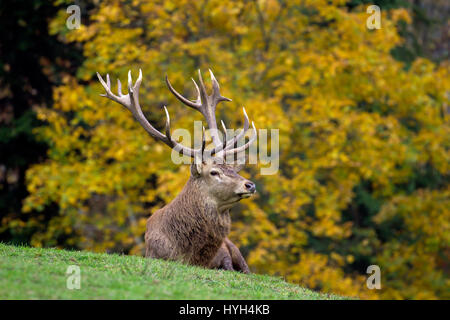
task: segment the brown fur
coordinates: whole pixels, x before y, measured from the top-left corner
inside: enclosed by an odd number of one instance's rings
[[[210,268],[215,268],[229,270],[235,270],[240,271],[244,273],[250,273],[249,268],[245,260],[237,247],[227,238],[225,238],[215,257],[213,259],[210,264]]]
[[[191,165],[191,176],[183,189],[177,197],[163,208],[158,210],[148,219],[145,237],[146,249],[146,256],[148,257],[182,261],[189,264],[213,268],[222,268],[228,270],[237,270],[248,273],[249,269],[237,247],[227,238],[230,228],[231,221],[229,211],[232,206],[242,199],[247,197],[254,193],[254,187],[250,192],[245,185],[251,182],[238,175],[234,166],[209,162],[199,166]],[[211,175],[211,171],[220,172],[215,176]]]

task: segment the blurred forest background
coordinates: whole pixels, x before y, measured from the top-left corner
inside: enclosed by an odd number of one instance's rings
[[[449,99],[449,2],[445,0],[373,1],[381,7],[381,30],[366,29],[368,0],[266,0],[232,1],[210,0],[127,1],[109,0],[66,1],[20,0],[0,3],[0,242],[143,255],[143,236],[148,215],[174,198],[189,177],[188,166],[176,166],[170,160],[170,150],[147,135],[126,109],[98,95],[103,91],[96,78],[95,71],[126,81],[128,68],[136,75],[142,67],[144,79],[141,89],[141,104],[149,119],[161,129],[164,124],[163,104],[169,107],[174,128],[190,128],[199,115],[178,103],[164,85],[164,74],[168,74],[174,86],[194,99],[191,79],[197,69],[213,69],[224,95],[234,100],[220,105],[217,114],[235,129],[241,124],[241,106],[245,106],[258,128],[280,128],[280,169],[277,175],[260,176],[258,166],[248,166],[244,175],[257,183],[258,197],[241,202],[232,212],[232,238],[242,250],[254,272],[272,274],[316,290],[366,298],[421,299],[450,299],[450,274]],[[366,289],[366,268],[373,264],[380,265],[382,290]],[[66,8],[73,3],[81,6],[81,29],[68,31]]]

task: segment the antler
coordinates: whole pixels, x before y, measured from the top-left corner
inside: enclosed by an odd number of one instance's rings
[[[175,97],[188,106],[200,112],[205,118],[211,133],[212,139],[215,146],[219,146],[221,144],[215,117],[215,112],[217,104],[222,101],[232,101],[231,99],[224,97],[220,94],[220,88],[219,84],[215,78],[213,72],[209,69],[210,74],[212,83],[213,91],[212,95],[208,95],[202,78],[200,70],[198,70],[200,88],[197,84],[193,78],[191,78],[195,86],[198,95],[196,101],[194,102],[187,99],[177,92],[172,86],[166,74],[166,83],[170,91],[173,93]]]
[[[237,143],[245,134],[249,127],[249,122],[248,117],[246,113],[245,108],[243,108],[243,112],[245,117],[244,127],[239,134],[233,137],[232,139],[228,140],[226,134],[227,130],[223,121],[221,121],[222,126],[224,133],[224,141],[222,150],[218,153],[226,158],[229,156],[234,155],[246,150],[255,140],[257,136],[256,128],[253,121],[252,122],[253,134],[247,143],[243,145],[238,147],[234,147]]]
[[[134,85],[132,83],[131,71],[128,72],[128,94],[123,95],[121,89],[121,83],[118,78],[118,95],[113,94],[111,90],[111,85],[109,75],[108,73],[106,77],[106,83],[97,71],[97,75],[99,80],[106,92],[106,94],[100,94],[122,105],[130,111],[131,111],[135,118],[150,135],[156,139],[161,141],[181,154],[195,158],[198,153],[203,154],[204,149],[203,144],[201,149],[194,149],[186,147],[173,140],[170,133],[170,117],[166,105],[164,108],[166,114],[165,135],[160,132],[151,125],[145,117],[141,109],[139,102],[139,90],[142,80],[142,71],[139,69],[139,76]],[[202,139],[205,140],[204,133]]]
[[[215,115],[217,104],[222,101],[233,101],[230,99],[225,97],[220,94],[220,86],[210,68],[209,70],[211,78],[213,91],[211,95],[208,95],[199,69],[198,72],[200,87],[197,84],[193,78],[191,78],[197,91],[197,99],[194,101],[189,100],[180,94],[174,89],[166,74],[166,83],[169,89],[174,95],[179,100],[186,105],[200,112],[205,118],[207,122],[215,148],[211,151],[211,155],[216,154],[223,154],[226,156],[238,153],[247,149],[256,137],[256,129],[253,122],[252,123],[254,134],[246,144],[237,148],[232,148],[245,134],[249,127],[249,120],[245,108],[243,108],[244,118],[244,127],[239,134],[227,141],[225,124],[221,121],[224,134],[224,140],[222,143],[218,134],[218,130]]]
[[[215,148],[207,151],[210,156],[217,154],[226,157],[239,153],[247,149],[256,138],[257,134],[256,129],[252,121],[253,134],[247,143],[239,147],[234,146],[245,134],[249,127],[249,120],[245,108],[243,108],[244,118],[244,127],[239,134],[233,137],[229,141],[227,138],[225,125],[222,120],[222,126],[225,136],[222,143],[218,134],[215,116],[215,112],[217,104],[222,101],[231,101],[231,99],[221,96],[219,85],[211,70],[210,71],[213,87],[213,91],[212,95],[208,96],[199,70],[200,89],[194,79],[193,79],[198,95],[197,100],[194,102],[187,99],[174,90],[166,75],[166,82],[171,92],[182,102],[188,106],[202,113],[206,120],[212,136]],[[98,79],[107,93],[100,95],[110,99],[122,105],[132,112],[133,116],[152,137],[164,143],[181,154],[189,156],[195,159],[202,159],[205,151],[205,129],[203,126],[202,135],[202,146],[198,149],[193,149],[182,145],[176,141],[171,137],[170,124],[170,117],[166,105],[164,108],[166,115],[165,134],[163,134],[152,126],[145,117],[139,103],[139,89],[142,82],[142,72],[140,68],[139,76],[134,85],[132,83],[131,71],[128,72],[128,94],[124,95],[121,90],[122,86],[118,78],[118,95],[113,94],[111,90],[111,84],[109,74],[106,75],[106,83],[97,71]]]

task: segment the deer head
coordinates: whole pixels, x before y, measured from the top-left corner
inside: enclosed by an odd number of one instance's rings
[[[244,164],[229,163],[229,159],[241,154],[255,141],[257,135],[255,126],[252,121],[253,134],[247,143],[237,147],[237,142],[242,139],[249,128],[249,120],[244,107],[244,125],[242,130],[235,136],[228,138],[225,123],[221,121],[224,139],[221,141],[216,121],[215,114],[217,104],[222,101],[231,101],[231,99],[224,97],[220,94],[220,87],[211,70],[209,70],[211,77],[213,91],[211,95],[207,94],[200,71],[198,73],[200,86],[192,79],[198,95],[196,101],[191,101],[180,94],[174,89],[166,75],[166,83],[169,89],[179,101],[201,113],[206,120],[214,147],[206,151],[205,128],[203,127],[201,148],[195,149],[187,147],[174,140],[171,135],[170,124],[170,117],[167,109],[164,105],[164,110],[166,114],[165,135],[153,127],[144,116],[139,103],[139,90],[142,80],[142,72],[140,69],[139,76],[133,86],[131,72],[128,73],[128,94],[122,94],[120,80],[118,80],[118,96],[112,93],[109,75],[106,76],[106,83],[97,72],[98,79],[107,93],[102,95],[122,105],[129,110],[146,131],[154,138],[161,141],[181,154],[192,157],[194,160],[191,166],[191,176],[196,186],[207,199],[215,202],[221,207],[228,207],[240,200],[253,194],[256,190],[254,183],[237,174]]]
[[[242,199],[249,197],[257,191],[254,183],[244,178],[237,173],[237,169],[234,165],[224,164],[215,162],[213,158],[203,161],[199,172],[193,165],[191,168],[191,174],[194,180],[195,187],[199,189],[201,194],[209,201],[215,203],[218,208],[222,211],[229,209],[236,203]]]

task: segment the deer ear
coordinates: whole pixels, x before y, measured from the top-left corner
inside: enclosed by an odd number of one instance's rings
[[[242,170],[245,166],[245,163],[241,164],[234,164],[233,167],[236,172],[238,172]]]
[[[248,160],[248,156],[246,156],[244,157],[238,158],[232,165],[235,171],[238,172],[242,170],[245,166]]]
[[[201,175],[202,169],[202,163],[195,163],[195,162],[191,164],[191,175],[194,177],[199,177]]]

